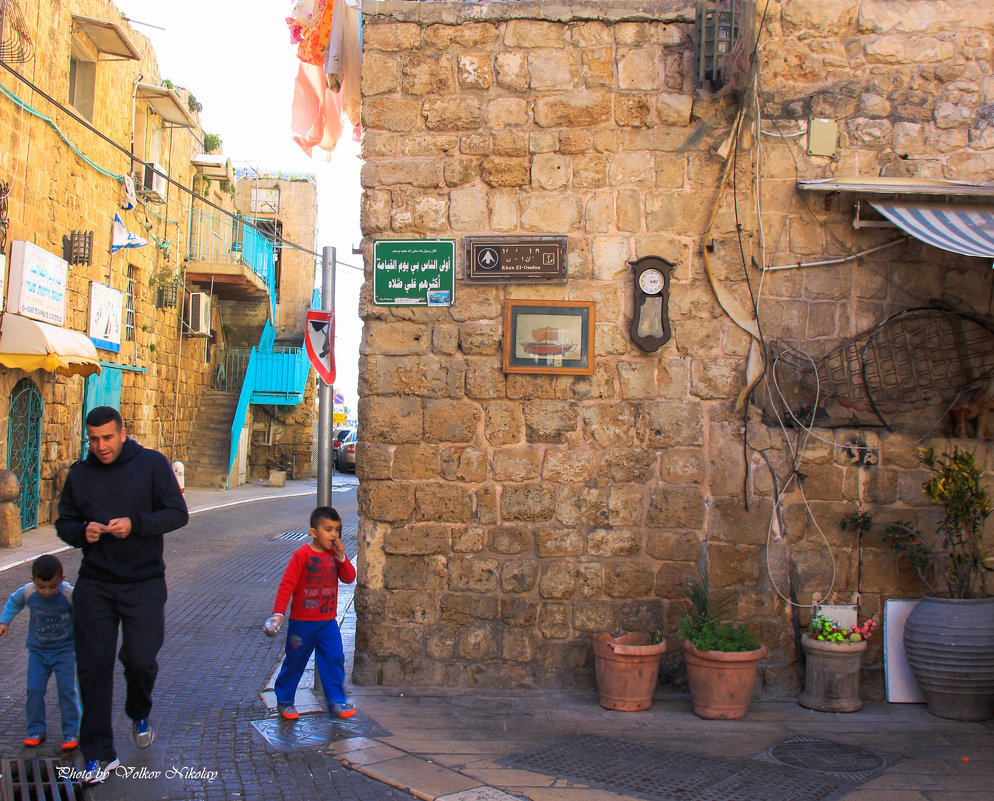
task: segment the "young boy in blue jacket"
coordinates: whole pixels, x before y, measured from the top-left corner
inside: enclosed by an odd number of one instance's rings
[[[7,635],[11,621],[26,606],[31,613],[26,644],[28,649],[25,746],[36,747],[45,740],[47,730],[45,696],[50,675],[55,672],[63,733],[62,751],[71,751],[77,747],[80,716],[75,683],[76,675],[72,619],[72,586],[64,580],[63,566],[56,556],[48,554],[37,558],[32,565],[32,581],[10,594],[0,618],[0,638]]]

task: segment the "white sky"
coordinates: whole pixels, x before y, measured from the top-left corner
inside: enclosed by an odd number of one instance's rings
[[[220,135],[224,151],[236,168],[249,167],[271,172],[310,172],[316,174],[318,190],[318,253],[324,246],[335,246],[339,267],[336,273],[336,392],[341,392],[354,416],[357,400],[357,363],[361,329],[357,308],[362,272],[343,265],[362,266],[361,257],[350,252],[360,244],[359,211],[359,147],[346,132],[329,162],[311,159],[292,141],[289,129],[293,84],[298,62],[284,19],[293,7],[289,0],[116,0],[117,7],[131,20],[132,26],[150,39],[156,51],[162,77],[189,90],[203,106],[200,116],[204,131]]]

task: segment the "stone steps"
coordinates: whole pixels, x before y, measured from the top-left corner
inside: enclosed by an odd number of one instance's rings
[[[187,462],[185,466],[185,478],[187,486],[213,489],[224,488],[227,483],[231,428],[238,400],[238,393],[213,390],[208,390],[203,395],[197,414],[193,436],[187,450]]]

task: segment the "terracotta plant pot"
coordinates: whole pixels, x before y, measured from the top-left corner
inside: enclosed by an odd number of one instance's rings
[[[801,645],[805,656],[804,689],[797,701],[800,705],[817,711],[834,712],[854,712],[862,707],[859,688],[861,658],[868,645],[866,640],[855,642],[836,642],[819,640],[804,634]]]
[[[601,706],[608,709],[624,711],[638,711],[650,708],[657,681],[661,656],[666,647],[665,641],[651,645],[646,644],[648,638],[645,633],[629,633],[616,638],[606,633],[597,633],[592,638],[595,660],[595,674]]]
[[[759,663],[766,654],[765,645],[753,651],[739,652],[701,651],[688,641],[684,641],[684,652],[693,711],[700,717],[707,719],[737,719],[746,716],[753,691]]]

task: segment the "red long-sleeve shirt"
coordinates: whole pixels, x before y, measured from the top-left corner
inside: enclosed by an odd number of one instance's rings
[[[332,551],[317,552],[308,544],[298,549],[291,557],[279,586],[273,610],[273,614],[283,614],[290,602],[289,618],[297,620],[318,621],[335,619],[337,611],[338,580],[351,584],[356,579],[356,570],[346,555],[339,562]]]

